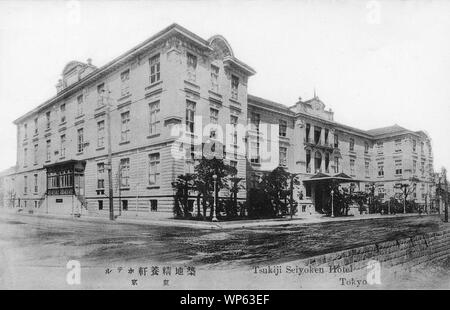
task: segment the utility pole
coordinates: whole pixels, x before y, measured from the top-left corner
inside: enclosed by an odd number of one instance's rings
[[[109,185],[109,210],[110,220],[112,221],[114,220],[114,216],[113,193],[113,187],[112,168],[112,157],[111,134],[111,112],[109,100],[109,90],[107,90],[106,105],[107,130],[107,134],[108,138],[107,137],[108,147],[108,152],[107,165]],[[105,90],[103,90],[104,94]],[[105,99],[104,97],[101,99]]]
[[[293,196],[294,186],[294,179],[300,174],[298,173],[291,173],[290,176],[290,218],[292,221],[293,215],[293,210],[294,200]]]
[[[446,173],[446,169],[444,167],[442,170],[444,181],[444,203],[445,211],[444,218],[444,222],[448,222],[448,186]]]

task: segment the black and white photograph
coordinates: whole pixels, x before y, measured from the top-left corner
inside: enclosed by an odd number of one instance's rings
[[[448,220],[450,177],[450,1],[401,0],[244,0],[104,1],[66,0],[0,1],[0,290],[179,290],[187,292],[175,302],[181,305],[266,304],[271,294],[240,295],[231,293],[220,298],[202,297],[194,291],[265,290],[450,290],[450,227]]]

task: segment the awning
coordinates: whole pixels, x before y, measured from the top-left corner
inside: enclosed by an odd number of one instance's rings
[[[81,172],[84,171],[86,165],[86,161],[84,160],[76,160],[70,159],[72,160],[68,160],[49,164],[42,166],[48,171],[52,171],[61,169],[65,169],[68,167],[70,167],[77,171]]]
[[[355,183],[363,182],[363,180],[358,180],[351,177],[344,173],[340,173],[333,176],[332,176],[322,173],[319,172],[311,177],[310,179],[303,180],[303,182],[308,182],[329,181],[336,181],[340,183],[346,183],[357,182]]]

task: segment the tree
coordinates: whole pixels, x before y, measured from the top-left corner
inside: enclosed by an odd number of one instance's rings
[[[195,171],[196,177],[194,183],[195,188],[201,195],[203,207],[203,216],[206,218],[207,207],[211,206],[214,196],[214,182],[213,175],[216,175],[217,189],[216,196],[223,189],[229,189],[228,177],[237,174],[237,169],[224,163],[223,159],[213,158],[210,159],[202,157],[199,162],[195,167]],[[212,208],[210,207],[210,213],[212,213]]]
[[[189,208],[189,191],[193,189],[194,187],[195,176],[192,174],[187,174],[183,175],[179,175],[176,180],[172,182],[172,186],[175,191],[175,202],[173,211],[176,217],[183,218],[188,218],[191,214]]]
[[[365,203],[366,205],[370,194],[363,192],[350,190],[349,188],[340,186],[339,182],[335,181],[332,181],[329,186],[328,190],[330,193],[333,189],[333,197],[330,196],[326,205],[328,207],[324,210],[329,216],[331,213],[331,201],[333,198],[333,212],[334,216],[348,216],[349,209],[351,204],[357,204],[359,207],[360,213]]]
[[[268,174],[264,175],[261,182],[261,186],[267,194],[272,206],[273,210],[273,215],[276,216],[280,214],[284,215],[288,213],[288,206],[287,199],[290,194],[290,174],[281,167],[278,167]]]
[[[248,217],[253,218],[270,218],[275,216],[274,212],[274,208],[272,206],[271,200],[266,191],[260,188],[251,188],[248,192],[247,200],[245,204],[248,213]]]
[[[375,182],[371,182],[369,185],[369,190],[367,194],[367,201],[369,209],[369,214],[380,213],[382,213],[382,201],[379,196],[375,194],[376,184]]]
[[[403,213],[406,213],[407,200],[408,196],[412,195],[415,191],[416,189],[416,185],[420,180],[414,177],[409,179],[409,183],[400,183],[396,185],[395,184],[395,188],[401,189],[402,193],[401,195],[403,202]]]

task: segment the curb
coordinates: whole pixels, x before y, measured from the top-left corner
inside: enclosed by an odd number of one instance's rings
[[[438,214],[422,214],[424,215],[415,214],[377,215],[373,216],[341,217],[333,218],[325,217],[286,219],[274,219],[250,220],[244,223],[240,222],[222,222],[214,223],[191,221],[186,220],[166,219],[157,220],[149,219],[139,219],[119,218],[112,222],[107,218],[92,216],[73,217],[72,215],[48,214],[33,214],[13,212],[0,212],[4,214],[19,215],[32,217],[47,218],[51,218],[84,222],[127,225],[158,226],[164,226],[181,227],[199,229],[229,229],[238,228],[261,227],[304,225],[312,224],[333,222],[364,221],[382,219],[388,219],[408,217],[429,217],[438,216]]]

